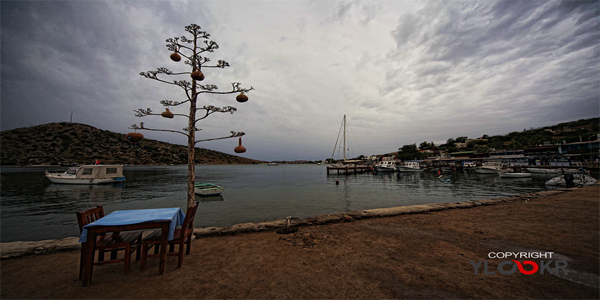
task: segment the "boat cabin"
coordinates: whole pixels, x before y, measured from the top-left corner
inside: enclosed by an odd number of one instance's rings
[[[66,172],[67,175],[73,175],[77,178],[87,179],[88,178],[96,178],[119,177],[123,177],[123,165],[85,165],[78,167],[73,167],[69,168]]]

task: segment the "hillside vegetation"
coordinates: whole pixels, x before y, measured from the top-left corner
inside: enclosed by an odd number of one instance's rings
[[[449,153],[463,152],[470,151],[478,153],[487,153],[492,151],[525,149],[564,143],[570,143],[584,141],[596,140],[599,132],[600,118],[591,118],[538,128],[529,128],[503,135],[490,136],[486,134],[474,139],[470,139],[465,136],[454,138],[449,138],[445,144],[439,145],[425,141],[419,144],[404,145],[399,149],[398,158],[403,159],[426,158],[431,154],[425,153],[418,153],[419,150],[437,150]]]
[[[144,138],[137,146],[126,139],[126,135],[100,129],[84,124],[61,122],[4,131],[0,132],[0,165],[53,165],[63,163],[91,164],[97,159],[106,164],[153,165],[187,164],[187,146],[177,145]],[[261,161],[254,160],[205,149],[196,147],[196,164],[250,164],[261,163]]]

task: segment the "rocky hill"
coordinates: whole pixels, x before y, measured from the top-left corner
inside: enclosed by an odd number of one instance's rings
[[[158,165],[187,164],[187,146],[172,144],[144,138],[138,145],[133,145],[124,134],[103,130],[84,124],[61,122],[3,131],[0,134],[0,165],[53,165],[65,163],[91,164],[97,159],[106,164],[147,165]],[[249,164],[262,163],[259,161],[201,148],[196,148],[196,164]]]

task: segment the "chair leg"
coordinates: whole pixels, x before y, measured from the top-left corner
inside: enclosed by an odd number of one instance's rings
[[[191,244],[192,238],[192,234],[190,234],[187,239],[187,242],[186,255],[189,255],[190,254]]]
[[[98,262],[100,262],[104,261],[105,257],[105,251],[103,250],[99,250],[98,258]],[[111,259],[113,259],[112,256]]]
[[[170,247],[169,249],[169,253],[173,253],[175,248],[175,244],[170,244],[169,247]]]
[[[138,242],[136,248],[137,251],[136,256],[136,261],[139,261],[141,256],[141,250],[142,244],[141,235],[137,241]]]
[[[179,252],[178,253],[178,263],[177,268],[181,268],[184,255],[184,245],[185,239],[181,239],[181,240],[178,247]]]
[[[80,264],[79,277],[79,281],[81,281],[83,277],[83,255],[80,255]]]
[[[117,250],[113,250],[112,252],[111,250],[111,254],[110,256],[111,260],[113,260],[117,259],[118,252]],[[104,251],[102,254],[102,260],[104,260]]]
[[[148,247],[148,243],[142,243],[141,250],[142,250],[141,263],[141,270],[146,270],[147,256]]]
[[[126,274],[130,274],[130,267],[131,249],[131,244],[127,244],[125,247],[125,262],[124,260],[125,268],[124,273]]]
[[[160,245],[161,244],[154,244],[154,253],[155,255],[159,253]]]

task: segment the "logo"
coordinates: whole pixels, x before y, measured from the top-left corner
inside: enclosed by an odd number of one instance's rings
[[[564,275],[568,274],[567,268],[568,264],[566,260],[560,260],[552,259],[554,252],[488,252],[488,258],[495,259],[508,259],[499,262],[495,268],[491,266],[487,260],[480,260],[476,262],[470,259],[470,262],[474,268],[475,274],[480,274],[491,275],[499,273],[505,275],[515,274],[517,271],[525,275],[532,275],[537,273],[541,275],[546,274],[558,275],[561,271]],[[538,262],[531,260],[532,259],[543,259]]]

